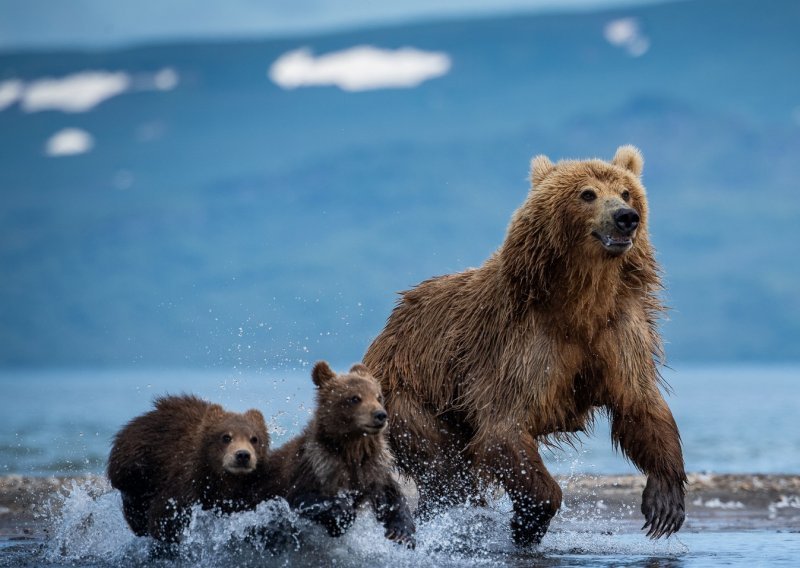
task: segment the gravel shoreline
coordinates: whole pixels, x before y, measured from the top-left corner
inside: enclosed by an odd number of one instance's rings
[[[700,530],[713,526],[715,530],[772,530],[800,532],[800,475],[724,474],[690,474],[687,492],[687,521],[684,530]],[[104,476],[54,477],[29,477],[18,475],[0,476],[0,539],[8,541],[46,538],[47,519],[58,509],[58,496],[66,494],[73,483],[87,484],[100,494],[112,490]],[[629,517],[629,523],[642,523],[638,510],[645,481],[644,476],[624,475],[588,476],[558,477],[564,489],[565,500],[562,514],[566,517],[587,514],[597,516]]]

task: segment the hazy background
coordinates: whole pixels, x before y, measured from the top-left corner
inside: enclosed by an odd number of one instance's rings
[[[501,243],[512,212],[525,199],[531,155],[611,158],[618,145],[632,143],[642,148],[651,207],[651,234],[665,272],[666,301],[672,309],[663,327],[671,364],[794,363],[800,359],[800,270],[797,249],[800,208],[800,3],[793,0],[696,0],[681,2],[357,2],[352,0],[284,2],[0,1],[0,367],[271,369],[298,368],[321,357],[343,365],[359,359],[402,291],[425,278],[478,265]]]

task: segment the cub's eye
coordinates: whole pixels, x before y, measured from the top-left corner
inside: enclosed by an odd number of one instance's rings
[[[349,398],[348,401],[351,404],[357,404],[361,402],[361,397],[357,395],[356,395]]]
[[[384,396],[381,394],[379,394],[377,398],[379,403],[382,404],[383,404],[384,400]]]
[[[222,437],[222,442],[225,444],[229,444],[232,440],[232,436],[228,434],[224,434]]]
[[[591,202],[595,200],[597,197],[596,192],[590,189],[586,189],[581,192],[580,197],[583,201],[587,202]]]
[[[251,437],[250,441],[252,445],[257,445],[259,440],[258,439],[256,436],[252,436],[254,437]]]
[[[628,190],[624,190],[621,195],[622,199],[627,202],[630,198],[630,193]]]

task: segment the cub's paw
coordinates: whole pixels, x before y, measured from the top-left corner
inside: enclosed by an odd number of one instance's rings
[[[415,528],[412,522],[400,520],[386,524],[385,537],[390,540],[406,547],[410,549],[414,549],[416,545],[415,532]]]
[[[299,532],[292,523],[285,519],[279,519],[266,525],[251,527],[245,532],[244,541],[252,545],[270,555],[278,555],[290,550],[298,551],[300,546],[299,536]]]
[[[316,520],[325,527],[329,535],[333,537],[338,537],[345,533],[352,525],[356,518],[356,511],[352,500],[349,496],[339,495],[323,504]]]

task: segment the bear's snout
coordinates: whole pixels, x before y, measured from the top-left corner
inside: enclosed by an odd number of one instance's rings
[[[623,235],[628,236],[632,234],[639,225],[640,217],[637,211],[631,208],[619,208],[613,214],[613,218],[615,226]]]
[[[373,422],[376,427],[380,427],[384,426],[387,421],[388,415],[385,410],[381,409],[373,412]]]
[[[258,465],[258,456],[254,447],[247,443],[242,442],[238,444],[233,445],[225,455],[223,459],[223,469],[230,473],[237,474],[249,473],[256,469]]]

